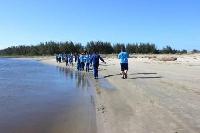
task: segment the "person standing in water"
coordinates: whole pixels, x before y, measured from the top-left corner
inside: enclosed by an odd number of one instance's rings
[[[98,53],[96,50],[91,57],[91,63],[93,64],[94,78],[94,79],[98,79],[98,74],[99,60],[100,60],[105,63],[106,63],[103,59]]]
[[[125,49],[125,47],[123,47],[122,46],[121,51],[118,55],[118,59],[120,59],[120,63],[121,67],[122,77],[123,79],[127,79],[128,65],[128,54]]]

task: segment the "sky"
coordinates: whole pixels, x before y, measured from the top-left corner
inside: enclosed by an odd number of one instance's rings
[[[83,45],[92,40],[97,41],[99,40],[104,41],[108,41],[112,43],[127,43],[146,42],[155,43],[158,48],[162,48],[167,45],[177,49],[185,49],[189,50],[196,49],[200,49],[200,0],[0,0],[0,49],[15,45],[35,45],[47,41],[71,41],[84,43]]]

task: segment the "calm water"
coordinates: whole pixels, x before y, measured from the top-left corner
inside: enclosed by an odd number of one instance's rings
[[[94,102],[92,90],[90,83],[87,77],[84,73],[73,72],[66,69],[48,65],[42,64],[36,61],[25,60],[11,59],[4,59],[0,58],[0,132],[5,133],[66,133],[80,132],[83,133],[96,133],[95,113]]]

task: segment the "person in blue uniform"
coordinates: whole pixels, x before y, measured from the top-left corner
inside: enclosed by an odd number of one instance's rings
[[[80,71],[81,67],[79,56],[77,53],[77,70]]]
[[[85,53],[82,53],[79,58],[80,60],[80,71],[84,71],[85,63]]]
[[[68,66],[68,54],[66,54],[65,58],[66,66]]]
[[[122,46],[121,51],[118,55],[118,59],[120,59],[120,63],[121,67],[122,77],[123,79],[127,79],[128,65],[128,54],[125,50],[125,47],[123,47]]]
[[[56,61],[58,64],[59,60],[59,58],[58,60],[59,56],[60,55],[56,54]]]
[[[78,54],[76,52],[74,55],[75,63],[76,63],[78,58]]]
[[[85,57],[86,68],[86,72],[89,72],[90,63],[91,57],[89,53],[88,55],[87,51]]]
[[[61,63],[61,56],[63,55],[59,54],[58,57],[58,62]]]
[[[69,57],[69,62],[72,67],[73,65],[73,54],[70,54]]]
[[[93,64],[94,78],[97,79],[98,79],[98,74],[99,60],[100,60],[105,63],[106,63],[103,59],[98,53],[98,52],[95,51],[92,55],[91,58],[91,63]]]

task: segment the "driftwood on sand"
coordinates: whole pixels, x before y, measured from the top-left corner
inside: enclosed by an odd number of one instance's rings
[[[177,59],[177,57],[163,57],[158,60],[162,61],[176,61]]]

